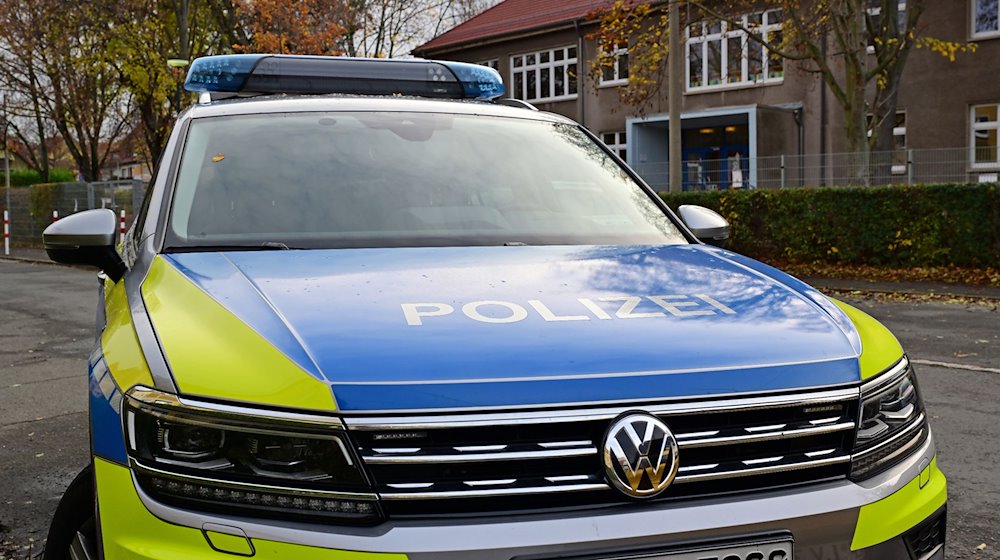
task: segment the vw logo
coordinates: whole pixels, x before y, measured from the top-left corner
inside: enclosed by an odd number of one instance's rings
[[[679,465],[677,441],[667,425],[658,418],[645,412],[629,412],[612,423],[605,437],[603,453],[606,476],[613,486],[628,496],[636,498],[650,498],[658,495],[669,486],[677,474]]]

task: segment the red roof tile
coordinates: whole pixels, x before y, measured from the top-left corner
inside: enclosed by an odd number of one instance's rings
[[[447,46],[455,46],[488,38],[569,22],[586,16],[596,9],[610,4],[612,0],[506,0],[414,49],[419,53]]]

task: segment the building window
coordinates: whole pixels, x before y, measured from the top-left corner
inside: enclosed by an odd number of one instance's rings
[[[998,152],[998,130],[1000,130],[1000,122],[998,122],[998,111],[1000,111],[1000,105],[993,104],[976,106],[972,108],[971,140],[970,145],[972,152],[972,158],[973,166],[996,167],[1000,162],[1000,152]]]
[[[553,101],[577,98],[577,49],[574,45],[555,49],[511,56],[512,86],[512,97],[528,101]]]
[[[881,24],[881,2],[877,0],[869,0],[869,6],[866,12],[873,18],[875,29],[880,28]],[[897,28],[900,33],[904,32],[906,28],[906,0],[899,0],[897,7]],[[868,54],[875,54],[874,37],[869,35],[867,50]]]
[[[889,154],[889,158],[891,162],[891,174],[898,175],[906,173],[907,167],[906,134],[906,119],[905,112],[897,112],[895,115],[894,125],[892,131],[892,146]],[[868,115],[867,119],[868,127],[867,135],[870,139],[874,132],[873,128],[876,124],[873,115]]]
[[[1000,35],[1000,0],[973,0],[974,5],[972,12],[972,36],[975,37]]]
[[[481,61],[476,64],[489,67],[495,70],[499,69],[498,68],[498,59],[491,59],[489,60]]]
[[[629,75],[628,56],[628,48],[616,46],[608,55],[611,60],[611,65],[602,66],[600,85],[605,86],[622,85],[627,83]]]
[[[895,124],[893,130],[893,142],[892,163],[891,172],[898,175],[906,173],[907,169],[906,128],[906,116],[905,112],[900,112],[895,115]]]
[[[623,130],[619,132],[606,132],[601,135],[602,139],[606,146],[624,160],[626,159],[627,150],[626,145],[626,134]]]
[[[687,82],[689,91],[782,82],[784,74],[784,59],[765,50],[760,41],[774,44],[781,43],[783,14],[779,9],[740,17],[742,27],[750,30],[761,41],[751,39],[743,29],[717,20],[700,22],[687,27]]]

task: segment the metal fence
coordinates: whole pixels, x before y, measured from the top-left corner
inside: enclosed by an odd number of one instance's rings
[[[768,156],[753,159],[737,157],[732,158],[685,160],[682,166],[684,191],[754,188],[769,189],[834,186],[877,186],[899,184],[963,183],[998,182],[998,167],[972,163],[968,148],[946,148],[948,149],[902,150],[883,152]],[[669,162],[657,162],[643,162],[634,165],[635,170],[656,190],[669,190]]]
[[[124,209],[126,216],[126,226],[130,225],[136,210],[140,208],[147,184],[139,180],[118,180],[120,181],[55,183],[25,187],[12,187],[10,194],[10,244],[16,247],[40,247],[42,230],[54,220],[84,210],[96,208],[110,208],[118,214]],[[5,209],[5,197],[0,196],[0,208]]]

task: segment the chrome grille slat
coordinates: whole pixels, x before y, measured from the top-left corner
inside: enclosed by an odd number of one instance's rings
[[[418,455],[420,448],[372,448],[378,454],[364,456],[365,461],[373,464],[386,463],[424,463],[447,462],[490,461],[580,456],[596,454],[597,450],[589,440],[579,442],[553,442],[537,444],[544,450],[513,452],[496,452],[472,453],[473,448],[486,451],[491,448],[504,449],[510,446],[470,446],[452,448],[460,452],[455,454],[441,453]],[[720,430],[675,435],[681,449],[757,442],[808,436],[855,429],[855,422],[842,422],[834,425],[823,425],[768,432],[758,432],[742,435],[711,437],[699,437],[703,434],[718,434]],[[572,447],[572,444],[584,444],[590,447]],[[759,428],[744,428],[745,431],[752,432]],[[396,452],[405,456],[395,456]]]
[[[535,486],[519,486],[508,488],[478,489],[470,490],[434,490],[416,493],[380,493],[380,497],[385,500],[442,499],[473,498],[538,494],[603,490],[610,490],[610,486],[605,483],[573,484],[552,483],[547,485]],[[688,483],[784,472],[825,466],[849,462],[849,454],[825,459],[791,462],[783,462],[779,464],[745,469],[731,470],[693,474],[678,474],[674,481],[675,484]],[[720,465],[685,467],[688,471],[716,467]],[[472,481],[462,483],[472,486],[478,485]],[[503,482],[507,484],[515,484],[517,480]],[[502,481],[482,481],[482,483],[500,482]]]
[[[343,421],[351,430],[384,431],[485,427],[508,425],[580,422],[610,420],[629,410],[640,409],[664,417],[686,414],[719,413],[746,410],[762,410],[770,408],[840,403],[858,399],[860,395],[858,387],[838,390],[785,395],[698,402],[673,403],[644,406],[624,406],[609,408],[565,410],[546,410],[527,412],[417,416],[344,417]]]
[[[812,427],[777,431],[768,433],[764,432],[744,435],[726,436],[710,438],[682,438],[683,434],[677,436],[679,448],[689,448],[724,445],[736,443],[746,443],[808,436],[855,429],[854,421],[840,423],[833,425],[824,425]]]
[[[675,477],[675,483],[685,483],[724,479],[776,473],[846,463],[851,459],[849,455],[843,455],[826,459],[781,464],[763,467],[748,468],[739,470],[679,476]]]
[[[380,493],[380,497],[384,500],[415,500],[432,499],[437,500],[463,498],[482,498],[504,496],[512,496],[548,493],[579,492],[601,490],[608,490],[608,485],[604,483],[591,483],[589,484],[569,484],[538,487],[525,487],[494,489],[487,489],[464,491],[439,491],[419,493]]]
[[[369,455],[362,457],[367,464],[429,464],[524,460],[573,457],[596,455],[598,450],[594,447],[589,448],[567,449],[509,452],[469,453],[463,453],[428,455],[384,455]]]
[[[580,447],[593,446],[593,442],[589,440],[583,440],[581,441],[548,442],[543,442],[538,444],[540,447],[548,449],[555,448]]]

